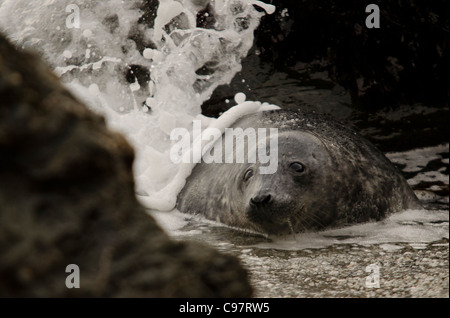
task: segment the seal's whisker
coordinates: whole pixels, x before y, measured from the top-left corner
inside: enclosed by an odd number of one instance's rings
[[[314,215],[307,215],[307,218],[306,216],[305,221],[308,221],[308,225],[317,227],[317,226],[321,228],[325,227],[325,225],[317,215],[313,214]]]
[[[296,239],[295,231],[292,225],[291,219],[289,218],[288,217],[287,222],[288,224],[292,235],[294,239],[295,241]]]

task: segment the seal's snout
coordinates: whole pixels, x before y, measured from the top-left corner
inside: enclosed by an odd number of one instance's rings
[[[250,206],[257,208],[261,207],[265,207],[269,206],[272,202],[272,196],[269,194],[260,194],[250,199]]]

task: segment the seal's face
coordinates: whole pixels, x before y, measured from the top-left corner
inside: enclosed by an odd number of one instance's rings
[[[307,229],[324,227],[329,223],[333,213],[333,209],[327,206],[329,196],[328,191],[324,185],[330,177],[330,172],[332,168],[331,159],[328,152],[320,140],[312,134],[295,132],[283,132],[278,135],[278,170],[273,174],[259,174],[259,163],[248,165],[241,174],[240,188],[243,194],[246,216],[253,228],[269,233],[279,233],[299,232]]]

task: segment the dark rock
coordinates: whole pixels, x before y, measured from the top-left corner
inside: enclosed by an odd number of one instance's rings
[[[428,103],[448,103],[450,95],[449,53],[450,41],[450,8],[447,0],[433,1],[418,0],[398,1],[381,0],[376,2],[380,9],[380,29],[368,29],[364,23],[369,13],[365,12],[366,6],[374,1],[298,0],[265,1],[275,4],[278,10],[272,15],[265,15],[255,33],[255,43],[253,51],[243,62],[243,72],[227,87],[219,88],[212,97],[212,101],[204,105],[205,114],[214,114],[213,104],[230,97],[230,92],[242,91],[255,100],[265,100],[267,93],[258,94],[248,89],[248,83],[252,83],[252,88],[258,87],[277,71],[283,71],[290,77],[310,86],[313,73],[327,72],[329,79],[348,90],[351,95],[353,105],[360,109],[371,111],[390,105],[419,102]],[[258,72],[255,71],[255,65],[259,63]],[[246,79],[245,83],[240,82],[240,78]],[[253,55],[258,50],[259,56]]]
[[[122,136],[107,129],[103,118],[91,112],[60,84],[58,78],[34,55],[17,50],[0,35],[0,278],[0,297],[69,297],[73,296],[140,297],[246,297],[252,295],[246,274],[235,257],[221,254],[207,247],[196,244],[171,241],[136,200],[131,169],[134,156],[133,150]],[[69,264],[79,265],[81,289],[66,289],[65,281],[68,274],[64,271]]]

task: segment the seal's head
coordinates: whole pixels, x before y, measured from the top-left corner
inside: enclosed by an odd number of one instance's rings
[[[245,216],[255,229],[268,233],[296,232],[300,230],[325,227],[332,221],[333,210],[330,206],[328,188],[323,186],[332,177],[332,160],[328,152],[318,137],[306,132],[289,131],[278,134],[278,169],[273,173],[264,174],[260,173],[261,163],[247,165],[242,171],[239,186],[242,192]]]

